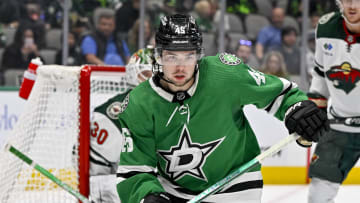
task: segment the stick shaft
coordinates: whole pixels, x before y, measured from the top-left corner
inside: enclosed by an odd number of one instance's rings
[[[87,198],[82,195],[77,191],[67,184],[63,182],[47,170],[36,163],[26,155],[21,152],[11,145],[6,146],[6,148],[13,154],[17,157],[19,158],[26,163],[31,166],[43,175],[45,176],[55,183],[75,197],[80,200],[84,203],[90,203],[90,202]]]
[[[220,190],[222,188],[236,178],[245,173],[254,167],[258,165],[266,158],[271,156],[279,151],[284,147],[298,138],[300,137],[294,133],[283,139],[282,139],[282,140],[254,158],[236,170],[231,173],[227,176],[210,187],[202,192],[198,195],[189,201],[187,202],[190,203],[196,203],[201,201]]]

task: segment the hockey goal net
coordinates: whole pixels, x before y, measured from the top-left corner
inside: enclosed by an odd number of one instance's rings
[[[115,94],[127,91],[127,81],[129,76],[126,75],[125,67],[103,66],[93,66],[71,67],[52,65],[38,67],[36,81],[28,100],[24,111],[20,117],[11,135],[6,141],[28,156],[41,166],[48,170],[64,182],[85,196],[89,196],[89,160],[90,126],[91,113],[94,107],[104,102]],[[0,153],[0,202],[4,203],[25,202],[78,202],[78,200],[31,167],[12,154],[2,149]]]

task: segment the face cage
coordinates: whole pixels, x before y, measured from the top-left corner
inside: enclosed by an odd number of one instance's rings
[[[140,64],[140,61],[137,62],[133,64],[130,64],[126,65],[126,69],[127,73],[126,72],[127,81],[130,85],[135,86],[139,85],[142,81],[138,78],[139,74],[142,78],[148,79],[142,72],[147,70],[152,71],[152,65],[150,64]]]

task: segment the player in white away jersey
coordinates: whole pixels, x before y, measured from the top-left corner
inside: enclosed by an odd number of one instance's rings
[[[328,135],[321,138],[315,150],[310,167],[310,176],[312,180],[309,191],[309,203],[333,203],[339,187],[345,179],[348,173],[358,160],[360,156],[360,50],[360,0],[336,0],[341,12],[334,12],[323,16],[319,21],[316,36],[316,42],[315,65],[312,82],[308,96],[321,107],[328,110],[327,111],[331,129],[328,133]]]
[[[120,131],[117,115],[121,112],[122,102],[126,100],[126,96],[131,89],[152,76],[152,57],[153,49],[146,48],[148,49],[141,49],[131,57],[129,63],[126,67],[127,81],[130,87],[128,91],[124,93],[116,95],[103,104],[95,108],[92,120],[90,155],[90,196],[95,203],[108,202],[116,203],[120,201],[116,188],[116,172],[122,149],[126,142],[123,137]]]

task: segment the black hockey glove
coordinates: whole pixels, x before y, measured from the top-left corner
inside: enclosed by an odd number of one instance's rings
[[[287,110],[285,117],[285,124],[290,134],[295,132],[302,137],[309,141],[313,141],[317,142],[324,133],[329,130],[329,122],[326,113],[322,110],[318,108],[314,102],[307,100],[296,103]]]
[[[152,194],[148,194],[144,199],[143,203],[171,203],[170,197],[165,193],[150,193]]]

